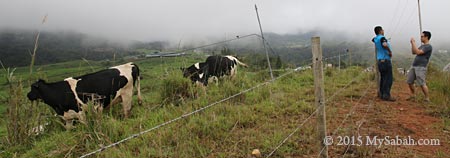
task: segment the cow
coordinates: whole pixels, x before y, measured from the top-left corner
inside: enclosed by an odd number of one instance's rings
[[[213,56],[209,56],[206,60],[205,62],[197,63],[194,64],[187,68],[181,68],[184,77],[189,78],[190,78],[193,83],[200,83],[207,87],[208,83],[208,79],[212,77],[220,78],[221,77],[225,76],[229,76],[233,79],[236,75],[237,71],[237,65],[242,65],[240,66],[248,67],[247,65],[239,61],[236,57],[232,56],[221,56],[215,55]]]
[[[58,82],[49,83],[41,79],[31,85],[31,89],[27,96],[29,100],[34,101],[39,99],[53,108],[58,116],[62,116],[66,122],[74,118],[82,120],[84,116],[82,112],[83,107],[87,107],[87,102],[94,99],[93,97],[97,96],[97,100],[101,107],[99,108],[107,108],[122,101],[124,115],[126,119],[130,113],[132,101],[133,88],[136,86],[138,98],[138,103],[142,105],[142,99],[140,91],[140,74],[138,65],[131,63],[129,63],[92,73],[77,77],[70,77]]]

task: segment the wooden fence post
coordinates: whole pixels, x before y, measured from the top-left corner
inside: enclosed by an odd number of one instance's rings
[[[375,55],[374,53],[375,59],[375,64],[373,65],[373,69],[376,69],[372,71],[376,72],[375,73],[375,79],[377,83],[377,96],[380,97],[381,97],[380,86],[380,74],[378,66],[377,53],[377,49],[375,45]]]
[[[317,123],[318,133],[318,139],[320,143],[319,147],[320,157],[323,158],[327,158],[328,156],[328,149],[327,145],[324,144],[324,140],[326,136],[326,126],[325,103],[325,99],[323,75],[322,58],[322,50],[320,44],[320,37],[312,37],[311,41],[312,45],[313,63],[315,94],[315,102],[318,112],[317,110],[318,115],[317,119],[318,125]]]

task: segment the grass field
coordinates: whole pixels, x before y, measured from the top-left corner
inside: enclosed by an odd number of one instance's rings
[[[269,152],[304,120],[315,111],[314,102],[314,79],[310,70],[305,70],[288,75],[275,81],[267,86],[263,86],[231,99],[188,117],[179,120],[133,139],[115,147],[107,149],[93,157],[248,157],[253,149],[260,149],[265,155]],[[59,123],[59,118],[51,117],[54,112],[43,103],[38,104],[38,109],[42,109],[42,116],[47,116],[46,121],[50,123],[43,134],[28,136],[26,143],[12,145],[7,139],[7,115],[1,115],[0,130],[1,143],[0,148],[2,157],[77,157],[168,121],[269,80],[270,76],[266,70],[253,71],[243,68],[239,68],[237,77],[232,80],[220,80],[218,84],[210,84],[205,93],[202,88],[192,85],[189,80],[183,78],[179,68],[204,60],[205,56],[188,56],[190,57],[157,58],[134,61],[139,65],[143,79],[141,83],[141,88],[144,99],[144,104],[139,106],[134,98],[131,118],[124,119],[119,116],[121,105],[116,106],[100,115],[88,114],[88,125],[79,124],[74,130],[66,131]],[[342,98],[351,97],[359,98],[367,87],[371,75],[362,73],[363,68],[357,67],[351,67],[343,70],[329,69],[325,71],[325,84],[326,96],[330,96],[339,89],[344,87],[347,83],[357,77],[348,89],[338,94],[329,102],[338,101]],[[76,76],[106,68],[110,66],[104,62],[73,61],[65,63],[41,66],[37,66],[37,70],[34,74],[32,80],[42,78],[52,81],[58,81],[70,76]],[[294,135],[275,153],[274,157],[296,157],[316,153],[316,129],[315,118],[304,125],[300,132]],[[7,85],[0,91],[1,97],[0,113],[5,113],[10,98],[8,89]],[[18,97],[23,107],[31,107],[31,103],[26,98],[26,94],[29,90],[28,81],[23,83],[24,87]],[[15,74],[17,79],[28,80],[29,68],[18,68]],[[337,109],[329,109],[330,116],[337,115]],[[277,76],[290,70],[275,71]],[[5,78],[1,78],[0,83],[6,83]]]

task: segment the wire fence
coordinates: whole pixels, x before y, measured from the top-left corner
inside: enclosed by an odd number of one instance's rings
[[[147,130],[134,134],[121,140],[104,147],[81,156],[82,157],[86,157],[103,151],[107,149],[115,146],[144,134],[162,127],[172,123],[176,121],[187,117],[209,108],[213,106],[233,98],[242,94],[246,93],[262,86],[268,85],[276,80],[286,76],[300,70],[305,70],[300,67],[296,67],[298,68],[292,70],[277,77],[269,81],[264,82],[245,90],[223,99],[196,110],[171,120],[163,123]],[[186,52],[208,47],[233,41],[255,36],[262,39],[266,43],[273,54],[277,54],[267,41],[258,34],[249,34],[242,36],[236,36],[236,38],[231,39],[217,42],[196,47],[181,50],[174,52],[177,53]],[[317,111],[316,110],[298,127],[274,149],[268,157],[274,153],[280,147],[296,132],[300,129],[302,125],[311,118]],[[65,76],[71,74],[79,74],[87,71],[84,69],[77,72],[65,73],[48,76],[45,77],[52,78]],[[349,55],[348,53],[346,54],[342,54],[329,57],[323,59],[323,61],[329,60]],[[331,96],[330,99],[334,97],[337,93],[341,91],[350,85],[354,80],[348,84],[340,90]],[[99,67],[95,69],[90,68],[91,71],[95,71],[105,68],[103,67]],[[307,66],[311,64],[307,64],[303,66]],[[305,59],[308,60],[312,59]]]
[[[287,140],[301,128],[307,120],[308,121],[317,111],[317,109],[306,119],[292,132],[276,146],[266,157],[267,158],[268,158],[274,154]],[[325,104],[326,103],[331,100],[337,95],[340,93],[356,81],[359,77],[363,75],[365,73],[360,73],[358,76],[354,77],[354,79],[349,82],[343,87],[338,90],[331,95],[332,96],[328,98],[325,100]],[[333,58],[337,58],[334,56],[326,59]]]
[[[371,88],[371,86],[369,85],[363,94],[362,97],[360,97],[356,104],[355,103],[353,107],[352,105],[352,107],[346,115],[344,119],[341,122],[337,128],[333,131],[329,137],[330,137],[334,136],[337,132],[338,131],[339,131],[345,122],[349,117],[351,115],[352,115],[355,108],[362,100],[368,93],[368,92]],[[320,151],[318,155],[319,158],[320,156],[324,150],[325,148],[324,146]]]
[[[116,142],[107,146],[105,146],[99,149],[89,153],[81,156],[80,158],[83,158],[100,152],[111,147],[115,146],[134,138],[167,125],[176,121],[187,117],[202,111],[211,107],[218,104],[233,98],[242,94],[244,94],[255,89],[259,88],[259,87],[267,85],[279,79],[298,71],[298,69],[294,69],[277,77],[272,80],[271,80],[264,82],[252,87],[230,96],[221,100],[215,102],[203,107],[189,113],[182,115],[181,116],[166,122],[165,122],[147,130],[134,134],[126,138]]]
[[[365,120],[366,117],[369,111],[373,104],[374,103],[370,102],[369,103],[366,110],[365,115],[364,113],[363,118],[356,122],[361,122],[358,126],[356,130],[358,134],[358,136],[360,135],[359,132],[359,130],[363,123],[364,123],[363,120]],[[348,145],[346,148],[345,152],[344,152],[342,157],[346,157],[345,156],[349,150],[350,146]]]
[[[303,69],[296,68],[277,77],[272,80],[271,80],[264,82],[252,87],[230,96],[221,100],[215,102],[203,107],[189,113],[184,114],[178,117],[158,125],[146,130],[132,135],[121,140],[106,146],[100,148],[96,150],[86,154],[85,154],[79,157],[83,158],[103,151],[107,149],[118,145],[132,139],[140,136],[144,134],[160,128],[167,125],[197,113],[209,108],[213,106],[228,100],[240,95],[248,92],[258,88],[262,86],[264,86],[274,82],[275,81],[286,76],[298,71],[302,70]],[[335,56],[331,57],[330,58],[335,58]],[[328,59],[329,58],[324,58],[324,59]]]

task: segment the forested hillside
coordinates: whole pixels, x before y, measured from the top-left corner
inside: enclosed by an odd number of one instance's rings
[[[36,64],[40,65],[80,59],[97,60],[112,59],[115,53],[117,58],[126,54],[134,54],[135,52],[127,50],[122,46],[109,41],[105,39],[90,37],[84,34],[69,31],[51,32],[42,31],[40,35],[36,58]],[[0,32],[0,59],[6,67],[15,67],[27,65],[30,63],[31,57],[30,55],[34,48],[35,38],[38,31],[24,30],[4,30]]]

